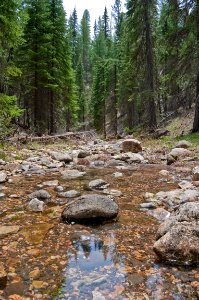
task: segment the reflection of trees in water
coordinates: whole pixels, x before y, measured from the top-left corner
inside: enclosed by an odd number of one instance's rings
[[[117,252],[117,248],[115,242],[115,237],[112,233],[110,236],[106,237],[106,242],[103,241],[103,239],[99,239],[95,238],[96,239],[91,238],[90,240],[83,241],[80,239],[76,240],[74,244],[75,252],[75,259],[77,262],[78,256],[78,252],[82,250],[86,258],[90,258],[89,257],[92,251],[98,251],[102,253],[105,262],[106,261],[107,261],[109,255],[114,264],[114,265],[120,262],[122,260],[121,259]]]
[[[88,258],[89,257],[92,250],[92,245],[91,247],[90,241],[84,241],[86,242],[82,242],[81,245],[83,251],[86,258]]]

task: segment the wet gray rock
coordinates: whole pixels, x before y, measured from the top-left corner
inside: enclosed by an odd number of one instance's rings
[[[185,265],[199,262],[199,202],[190,202],[180,206],[178,210],[174,213],[171,216],[168,220],[161,224],[158,230],[157,236],[157,240],[155,243],[153,248],[156,254],[162,259],[168,261],[173,261],[179,264],[183,264]]]
[[[59,193],[59,196],[65,198],[74,198],[80,196],[80,192],[75,190],[69,190],[71,191],[63,192]]]
[[[7,173],[3,171],[1,171],[0,174],[0,183],[3,183],[7,181]]]
[[[122,144],[122,148],[123,152],[130,152],[137,153],[142,151],[142,147],[140,142],[138,140],[134,139],[127,139],[123,141]]]
[[[45,190],[41,190],[43,189],[36,191],[32,193],[29,195],[29,199],[33,199],[36,198],[40,200],[42,200],[46,202],[46,200],[50,200],[51,199],[51,195]]]
[[[73,159],[68,153],[64,153],[56,152],[53,151],[49,153],[51,154],[51,155],[53,159],[54,159],[61,162],[69,163],[73,161]]]
[[[101,190],[106,189],[109,185],[107,182],[102,179],[95,179],[97,180],[90,181],[89,184],[89,188],[96,190]]]
[[[196,166],[192,171],[193,177],[193,181],[199,181],[199,166]]]
[[[85,195],[81,197],[77,198],[77,200],[66,207],[62,215],[62,218],[67,221],[72,222],[72,221],[82,223],[92,221],[101,221],[110,220],[116,218],[118,214],[119,210],[118,204],[106,196],[99,195],[95,194],[88,194],[90,195]]]
[[[69,179],[74,179],[82,177],[87,173],[85,172],[81,172],[77,170],[66,170],[62,172],[61,171],[62,177],[62,179],[66,180]]]
[[[36,198],[32,199],[28,204],[27,207],[30,211],[37,212],[43,212],[44,210],[44,202],[39,200]]]
[[[157,208],[153,210],[149,210],[148,213],[148,214],[152,216],[159,221],[162,222],[166,220],[170,217],[170,212],[169,212],[163,208]]]
[[[193,145],[189,142],[185,140],[182,140],[178,142],[174,147],[175,148],[182,148],[186,149],[192,146]]]

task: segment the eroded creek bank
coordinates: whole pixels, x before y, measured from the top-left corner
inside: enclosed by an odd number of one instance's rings
[[[156,193],[160,191],[168,191],[177,187],[177,183],[180,179],[180,175],[176,173],[176,168],[159,165],[130,165],[127,169],[122,169],[123,177],[114,177],[113,175],[117,170],[112,167],[99,167],[91,169],[86,169],[86,173],[83,177],[76,179],[64,180],[58,172],[51,172],[44,175],[33,175],[29,176],[21,174],[12,177],[12,183],[4,183],[6,196],[1,198],[1,205],[0,224],[4,226],[13,226],[11,232],[1,232],[1,260],[7,274],[7,280],[2,282],[0,299],[67,299],[71,300],[84,299],[106,300],[117,299],[198,299],[197,292],[197,284],[199,277],[199,270],[197,266],[187,267],[178,267],[164,264],[159,262],[152,249],[159,224],[156,220],[140,209],[140,203],[144,202],[143,195],[148,192]],[[74,200],[59,198],[55,187],[44,187],[53,197],[44,212],[34,213],[27,210],[26,206],[28,195],[38,189],[43,182],[57,180],[64,190],[78,190],[82,195],[92,193],[88,188],[89,182],[100,177],[110,184],[110,188],[121,191],[122,195],[116,198],[120,208],[120,212],[116,221],[102,225],[90,226],[64,223],[60,216],[66,204]],[[166,168],[175,180],[163,179],[159,172]]]

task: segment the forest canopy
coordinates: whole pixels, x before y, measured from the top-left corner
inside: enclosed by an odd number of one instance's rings
[[[110,135],[116,135],[126,129],[130,131],[136,126],[142,126],[150,130],[154,130],[162,119],[171,113],[177,114],[179,108],[190,109],[195,103],[195,116],[193,126],[193,132],[199,131],[199,0],[126,0],[126,11],[122,12],[122,1],[116,0],[110,13],[105,6],[103,15],[98,18],[93,25],[90,21],[90,13],[86,8],[80,19],[75,8],[71,15],[67,16],[63,6],[62,0],[1,0],[0,7],[0,138],[11,133],[11,124],[15,124],[37,135],[94,128],[105,136]]]

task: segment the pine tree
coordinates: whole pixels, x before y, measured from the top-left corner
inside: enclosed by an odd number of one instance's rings
[[[135,124],[135,113],[138,109],[137,103],[141,103],[142,108],[143,106],[144,117],[143,121],[147,127],[152,128],[156,127],[156,118],[155,95],[156,88],[155,87],[155,58],[153,34],[154,30],[154,13],[156,10],[156,1],[152,0],[129,0],[127,3],[127,12],[125,30],[122,40],[122,54],[124,57],[121,68],[120,87],[120,96],[123,89],[123,83],[126,88],[126,93],[128,93],[128,103],[123,104],[126,108],[129,120],[128,123],[130,128]]]
[[[20,76],[21,72],[19,68],[17,68],[13,60],[14,51],[16,47],[20,44],[23,26],[23,22],[24,18],[19,9],[20,7],[20,1],[16,0],[7,1],[3,0],[0,3],[0,70],[1,68],[0,77],[0,138],[10,132],[9,127],[12,119],[19,116],[21,111],[16,105],[17,100],[14,95],[16,95],[14,87],[14,80]]]

